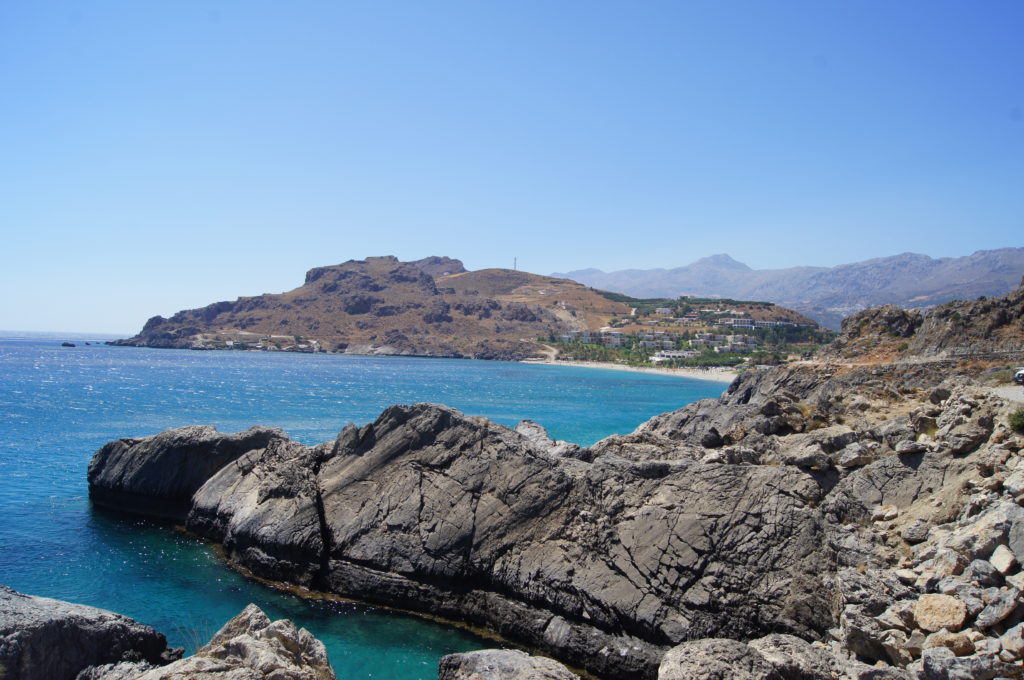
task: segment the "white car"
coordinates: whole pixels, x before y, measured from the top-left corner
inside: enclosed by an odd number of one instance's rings
[[[1020,385],[1024,385],[1024,368],[1020,368],[1016,370],[1013,380],[1016,384]]]

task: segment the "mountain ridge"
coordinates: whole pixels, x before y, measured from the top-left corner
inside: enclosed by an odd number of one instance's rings
[[[908,252],[830,267],[800,266],[781,269],[753,269],[724,254],[708,256],[681,267],[649,270],[630,269],[606,272],[592,268],[552,274],[598,288],[614,290],[638,297],[677,297],[683,295],[714,296],[765,300],[794,309],[827,326],[838,329],[841,319],[869,307],[891,304],[909,308],[928,307],[959,299],[1004,295],[1015,288],[1024,272],[1024,248],[1007,247],[993,250],[980,250],[962,257],[933,258],[927,255]]]

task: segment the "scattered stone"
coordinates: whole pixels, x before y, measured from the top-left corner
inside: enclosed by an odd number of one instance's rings
[[[904,440],[899,442],[898,442],[895,448],[895,452],[900,455],[906,455],[920,453],[926,451],[927,447],[922,443],[915,440]]]
[[[506,650],[491,649],[448,655],[442,658],[439,665],[438,680],[578,680],[578,676],[572,673],[563,665],[549,658],[533,656],[518,650]]]
[[[929,521],[919,518],[910,523],[901,533],[901,537],[907,542],[911,544],[918,544],[926,540],[932,525]]]
[[[997,596],[991,600],[985,608],[977,615],[976,624],[979,628],[988,628],[1002,621],[1014,612],[1020,602],[1021,591],[1013,587],[999,591]]]
[[[909,632],[914,629],[914,602],[910,600],[901,600],[890,606],[887,610],[877,617],[881,625],[886,628],[894,628]]]
[[[876,507],[873,511],[871,517],[873,521],[890,521],[895,519],[898,517],[899,511],[896,506],[888,505]]]
[[[1012,672],[1016,673],[1018,669],[1002,662],[998,658],[986,656],[977,656],[957,657],[951,649],[943,646],[924,650],[922,655],[923,667],[922,680],[988,680],[1006,675]]]
[[[1006,631],[999,639],[1002,650],[1010,652],[1017,659],[1024,658],[1024,623],[1021,623]]]
[[[1018,563],[1012,551],[1006,545],[998,545],[988,560],[997,571],[1005,576],[1015,569]]]
[[[941,630],[926,637],[923,645],[923,649],[928,649],[940,646],[946,647],[950,649],[958,656],[966,656],[975,652],[975,645],[968,635],[964,633],[951,633],[945,630]]]
[[[1006,492],[1015,497],[1024,495],[1024,467],[1018,467],[1003,480],[1003,487]]]
[[[912,569],[903,568],[905,569],[899,569],[894,571],[895,576],[903,583],[908,584],[914,583],[918,579],[918,574]]]
[[[930,567],[934,574],[941,579],[947,577],[961,574],[968,564],[967,558],[958,552],[951,550],[942,550],[936,557],[932,559]]]
[[[915,620],[919,628],[926,631],[935,632],[944,628],[952,632],[958,632],[963,626],[967,617],[966,607],[962,601],[955,597],[939,594],[924,594],[918,600],[914,609]]]
[[[904,647],[915,659],[920,657],[924,648],[926,637],[923,632],[919,630],[914,630],[908,638],[904,646]]]
[[[1014,554],[1018,563],[1024,565],[1024,517],[1017,517],[1014,520],[1008,533],[1008,547]]]
[[[859,467],[871,463],[874,459],[872,452],[867,448],[859,443],[855,442],[846,446],[836,454],[835,459],[838,466],[845,468],[850,468]]]
[[[976,559],[969,564],[963,573],[964,579],[975,583],[982,587],[999,586],[1003,585],[1004,580],[1001,573],[987,560]]]

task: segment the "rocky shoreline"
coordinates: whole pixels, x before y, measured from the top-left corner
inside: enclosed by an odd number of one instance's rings
[[[372,424],[347,426],[336,439],[309,448],[268,427],[226,436],[209,427],[191,427],[109,443],[96,452],[89,466],[90,497],[96,505],[172,519],[223,547],[227,560],[261,578],[467,622],[605,678],[891,679],[1020,678],[1024,672],[1024,437],[1011,426],[1017,403],[1010,403],[985,383],[993,363],[953,356],[948,349],[969,344],[996,357],[1016,350],[1024,336],[1023,288],[1010,297],[940,308],[925,320],[884,308],[852,317],[825,360],[743,374],[720,396],[654,418],[627,435],[609,437],[588,448],[551,440],[539,425],[525,421],[513,430],[439,405],[390,406]],[[529,677],[523,662],[543,677],[562,677],[548,665],[506,656],[460,661],[467,678]]]

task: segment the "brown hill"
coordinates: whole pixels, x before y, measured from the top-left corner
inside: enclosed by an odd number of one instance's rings
[[[114,344],[138,346],[203,349],[247,348],[427,356],[518,359],[541,354],[536,338],[570,330],[597,329],[614,316],[629,313],[627,305],[611,300],[576,282],[517,271],[494,269],[467,272],[460,261],[437,256],[407,263],[388,255],[310,269],[303,285],[291,291],[215,303],[203,308],[182,311],[169,318],[152,317],[137,336]]]

